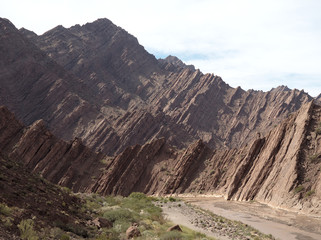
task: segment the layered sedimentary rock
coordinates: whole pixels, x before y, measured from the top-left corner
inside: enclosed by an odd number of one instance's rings
[[[320,163],[320,147],[321,125],[320,107],[311,102],[312,98],[305,92],[281,86],[266,92],[229,87],[219,76],[203,73],[173,57],[159,60],[144,50],[134,37],[104,18],[82,26],[77,25],[69,29],[59,26],[40,36],[25,29],[17,30],[8,20],[0,19],[0,103],[5,105],[28,127],[24,127],[5,107],[0,108],[0,150],[14,160],[21,160],[30,170],[38,172],[51,181],[71,188],[75,191],[90,191],[102,193],[127,195],[134,190],[152,194],[207,193],[220,194],[228,199],[243,200],[255,200],[278,206],[295,208],[316,213],[320,213]],[[115,156],[106,158],[106,154]]]
[[[270,130],[289,114],[299,109],[302,104],[313,99],[304,91],[292,90],[282,86],[267,92],[250,90],[245,91],[240,88],[233,88],[228,85],[218,76],[211,74],[204,74],[173,56],[158,60],[144,49],[133,36],[106,19],[100,19],[95,22],[66,28],[59,26],[39,36],[25,29],[20,29],[19,39],[29,43],[22,49],[28,49],[31,43],[35,44],[40,52],[45,53],[44,59],[52,59],[61,66],[62,70],[70,74],[51,87],[42,87],[44,96],[51,95],[46,89],[56,92],[54,102],[42,97],[32,106],[44,106],[42,111],[27,107],[21,110],[17,102],[9,104],[2,102],[28,125],[41,117],[56,135],[66,140],[81,137],[86,145],[111,155],[119,153],[131,145],[142,144],[157,138],[165,137],[170,144],[183,148],[200,139],[213,148],[220,147],[239,147],[255,139],[257,132],[266,133]],[[7,91],[9,83],[3,84],[3,92],[11,93],[6,97],[10,99],[40,98],[33,93],[26,90],[44,85],[41,81],[27,83],[25,92]],[[57,87],[69,92],[65,97]],[[11,83],[17,76],[8,75]],[[29,79],[29,75],[19,74],[25,78]],[[129,134],[128,127],[134,129]],[[7,64],[4,69],[12,66]],[[74,79],[72,85],[69,79]],[[21,72],[22,68],[14,71]],[[12,53],[13,57],[19,53]],[[26,61],[20,59],[21,64]],[[52,73],[57,71],[51,68]],[[13,63],[18,60],[13,58]],[[69,85],[78,87],[70,88]]]
[[[104,157],[103,153],[97,153],[82,144],[81,139],[75,139],[69,142],[66,142],[55,137],[51,132],[46,129],[42,120],[38,120],[28,127],[24,127],[6,107],[0,107],[0,152],[4,153],[11,159],[15,161],[22,161],[26,167],[32,171],[40,174],[47,179],[54,183],[71,188],[75,191],[86,191],[91,182],[100,174],[100,169],[103,167]]]
[[[77,77],[55,62],[26,38],[7,20],[1,18],[1,30],[0,45],[1,51],[0,62],[1,66],[0,71],[0,103],[6,106],[18,116],[24,123],[28,125],[39,119],[43,120],[50,130],[65,140],[70,140],[80,136],[88,146],[109,154],[114,154],[133,144],[139,143],[143,144],[148,140],[161,136],[169,136],[171,131],[176,134],[171,137],[172,142],[180,146],[185,146],[185,142],[177,140],[182,136],[188,141],[192,138],[184,129],[176,124],[160,110],[156,109],[149,110],[135,107],[131,111],[126,111],[117,106],[109,106],[107,97],[105,102],[93,87],[92,82],[87,82]],[[129,97],[122,91],[120,94],[123,99]],[[28,32],[23,29],[23,33]]]
[[[143,146],[137,146],[129,148],[112,160],[91,190],[104,194],[119,194],[126,195],[133,191],[140,191],[150,194],[179,194],[184,193],[201,194],[199,193],[221,195],[228,199],[239,200],[254,200],[275,206],[294,209],[320,215],[321,205],[321,149],[320,145],[321,137],[321,107],[312,103],[308,103],[265,136],[259,136],[250,144],[242,149],[220,150],[211,150],[201,141],[197,141],[183,151],[179,151],[168,146],[163,138]]]
[[[244,147],[239,149],[213,150],[200,140],[181,150],[168,144],[165,138],[157,139],[143,145],[137,145],[130,147],[115,157],[110,158],[101,153],[96,153],[81,144],[80,140],[76,139],[69,143],[59,140],[48,131],[40,120],[28,127],[23,127],[5,107],[0,108],[0,130],[1,152],[13,159],[22,161],[30,170],[40,173],[51,181],[71,188],[75,191],[83,191],[96,192],[101,194],[128,195],[135,190],[149,194],[210,194],[221,195],[228,199],[249,201],[254,200],[275,206],[293,209],[320,215],[321,203],[321,107],[311,102],[303,106],[298,112],[293,114],[265,136],[258,135],[256,140]]]

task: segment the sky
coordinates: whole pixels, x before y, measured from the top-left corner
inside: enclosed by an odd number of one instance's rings
[[[303,89],[314,97],[321,94],[321,1],[317,0],[212,0],[164,0],[160,1],[152,0],[57,0],[53,1],[45,0],[34,0],[22,1],[14,0],[6,1],[2,0],[0,11],[0,17],[8,18],[17,28],[23,27],[40,34],[58,25],[69,27],[76,24],[83,24],[94,21],[99,18],[107,18],[136,37],[141,45],[149,52],[159,58],[164,58],[169,55],[177,56],[187,64],[192,64],[204,73],[213,73],[222,77],[224,81],[233,87],[241,86],[244,90],[251,89],[267,91],[280,85],[286,85],[292,89]]]

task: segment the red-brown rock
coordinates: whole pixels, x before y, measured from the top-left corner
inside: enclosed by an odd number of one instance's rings
[[[171,231],[178,231],[182,232],[182,230],[179,225],[175,225],[173,226],[168,228],[167,230],[168,232]]]
[[[141,236],[141,235],[140,231],[137,226],[130,226],[126,231],[126,239],[134,239],[132,238],[137,237]]]

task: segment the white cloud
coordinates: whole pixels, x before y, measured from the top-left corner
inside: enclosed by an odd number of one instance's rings
[[[212,72],[221,76],[226,82],[235,87],[239,85],[246,89],[250,88],[267,90],[278,85],[287,85],[292,88],[304,89],[312,95],[318,95],[321,91],[320,83],[321,73],[320,63],[321,59],[321,17],[319,13],[321,9],[321,1],[285,0],[281,1],[273,0],[265,1],[245,0],[241,1],[237,0],[224,1],[218,0],[176,0],[150,1],[144,0],[128,1],[101,1],[97,0],[87,1],[62,0],[52,1],[20,1],[13,0],[2,3],[0,15],[8,18],[18,27],[25,27],[36,32],[41,33],[59,24],[69,27],[77,23],[82,24],[89,22],[101,17],[108,18],[137,37],[140,43],[150,52],[158,56],[175,55],[205,72]]]

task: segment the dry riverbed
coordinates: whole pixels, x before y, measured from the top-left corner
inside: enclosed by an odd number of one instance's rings
[[[190,204],[183,201],[179,201],[173,202],[170,201],[158,203],[162,208],[165,215],[169,220],[180,225],[183,225],[189,228],[207,235],[219,239],[228,240],[230,239],[241,240],[258,239],[256,240],[271,239],[275,239],[270,235],[266,235],[261,233],[255,229],[249,226],[238,221],[233,221],[217,215],[212,213],[211,212]]]
[[[272,208],[265,205],[254,202],[251,203],[227,201],[220,198],[197,197],[195,198],[181,198],[185,201],[160,203],[164,212],[168,219],[178,224],[184,225],[194,230],[204,233],[209,236],[215,237],[219,239],[262,239],[301,240],[321,240],[321,218],[318,218]]]

